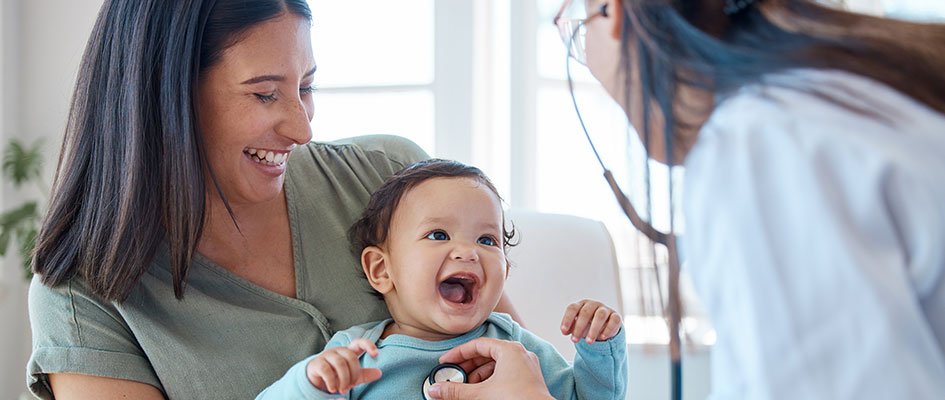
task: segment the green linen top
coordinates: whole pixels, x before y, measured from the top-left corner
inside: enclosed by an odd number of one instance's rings
[[[235,275],[198,254],[189,269],[183,300],[175,300],[167,251],[162,249],[127,300],[121,303],[100,301],[78,278],[54,287],[47,287],[34,278],[29,291],[29,310],[33,341],[32,352],[27,369],[27,382],[32,393],[44,399],[52,399],[47,373],[76,373],[137,381],[155,386],[171,399],[250,399],[285,373],[295,363],[321,350],[333,333],[358,324],[389,318],[384,302],[374,295],[363,274],[358,257],[351,253],[346,231],[363,210],[371,193],[391,174],[414,162],[429,158],[420,148],[408,140],[391,136],[367,136],[329,143],[310,143],[294,150],[288,164],[284,186],[287,201],[296,276],[296,298],[286,297],[265,289]]]

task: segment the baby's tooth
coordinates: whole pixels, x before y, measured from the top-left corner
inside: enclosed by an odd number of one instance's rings
[[[265,159],[270,162],[272,162],[273,161],[275,156],[273,152],[267,152]]]
[[[257,149],[250,148],[248,151],[248,154],[253,155],[257,153]]]

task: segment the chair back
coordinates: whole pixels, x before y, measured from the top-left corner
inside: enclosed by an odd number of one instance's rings
[[[602,222],[575,216],[519,210],[511,210],[505,215],[518,232],[519,245],[511,249],[509,256],[511,266],[505,290],[522,319],[527,329],[553,344],[566,359],[572,360],[575,352],[573,343],[560,333],[561,320],[568,304],[586,298],[597,300],[611,307],[623,315],[618,264],[612,239]]]

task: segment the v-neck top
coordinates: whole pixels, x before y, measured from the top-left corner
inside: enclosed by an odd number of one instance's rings
[[[393,173],[428,156],[414,143],[394,136],[368,136],[328,143],[310,143],[294,150],[289,161],[284,184],[296,274],[296,298],[274,293],[234,274],[197,253],[188,272],[183,300],[175,300],[168,253],[165,245],[126,301],[121,303],[101,301],[77,278],[55,287],[43,286],[36,277],[30,287],[29,304],[33,343],[27,379],[30,390],[42,399],[52,398],[46,374],[66,372],[130,380],[153,385],[171,399],[226,399],[251,398],[279,377],[293,364],[322,349],[334,332],[353,326],[390,317],[384,303],[374,295],[348,242],[347,231],[366,205],[372,191]]]

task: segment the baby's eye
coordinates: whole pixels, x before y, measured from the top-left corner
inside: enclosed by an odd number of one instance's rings
[[[488,246],[495,246],[497,245],[497,241],[493,237],[489,236],[484,236],[479,238],[477,242],[480,244]]]
[[[449,237],[446,232],[445,232],[441,230],[437,230],[429,233],[426,237],[426,239],[435,240],[440,241],[449,240]]]

